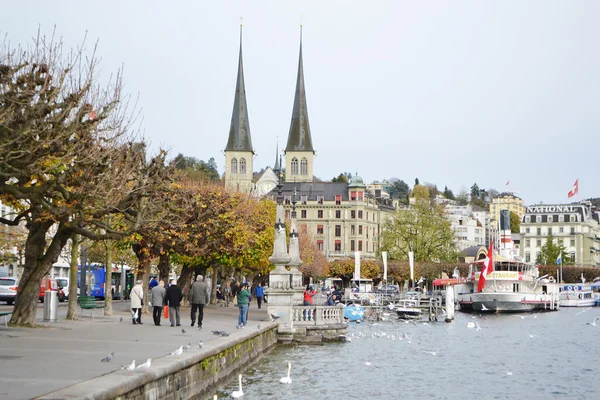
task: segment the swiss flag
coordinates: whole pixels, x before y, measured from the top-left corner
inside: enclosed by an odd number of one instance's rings
[[[482,269],[480,275],[478,283],[478,292],[481,292],[484,288],[487,275],[494,271],[493,264],[493,241],[490,245],[487,256],[484,261]]]
[[[568,193],[568,198],[570,198],[574,196],[578,193],[578,179],[577,179],[574,184],[572,189]]]

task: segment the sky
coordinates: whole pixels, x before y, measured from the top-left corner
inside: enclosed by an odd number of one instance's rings
[[[138,99],[144,135],[153,150],[167,148],[173,158],[179,153],[205,161],[214,156],[220,172],[224,173],[224,154],[231,118],[236,81],[240,18],[243,18],[243,57],[250,126],[255,153],[254,171],[274,164],[277,141],[280,149],[285,145],[290,125],[297,70],[300,28],[303,24],[303,54],[308,108],[313,144],[316,150],[314,175],[326,181],[343,172],[358,173],[365,182],[394,178],[402,179],[412,187],[416,179],[458,192],[476,183],[482,188],[514,192],[528,204],[559,204],[600,196],[598,128],[600,124],[600,1],[516,0],[488,1],[177,1],[57,1],[6,2],[0,15],[0,34],[13,45],[30,43],[38,30],[50,36],[55,28],[67,48],[79,46],[87,32],[87,49],[97,42],[102,80],[123,67],[125,91]],[[579,195],[569,200],[567,196],[577,178],[579,182]]]

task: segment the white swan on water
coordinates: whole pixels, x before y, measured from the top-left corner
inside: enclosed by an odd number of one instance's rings
[[[243,396],[244,394],[242,388],[242,374],[240,374],[238,375],[239,383],[239,390],[232,392],[231,395],[232,398],[238,398]]]
[[[280,383],[291,384],[292,382],[290,375],[291,369],[291,362],[288,362],[288,372],[287,376],[283,377],[280,379]]]

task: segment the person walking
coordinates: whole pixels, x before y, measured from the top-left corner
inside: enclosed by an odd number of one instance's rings
[[[251,294],[246,283],[243,283],[240,290],[237,294],[237,299],[239,310],[238,323],[235,328],[245,328],[247,324],[247,316],[249,299]]]
[[[236,279],[232,279],[231,286],[231,293],[232,299],[234,306],[237,306],[237,297],[236,297],[240,289],[240,287],[235,280]]]
[[[162,312],[165,305],[166,290],[164,287],[164,281],[160,280],[156,286],[152,288],[152,295],[153,317],[154,323],[156,326],[160,326]]]
[[[183,294],[181,288],[177,284],[177,280],[173,279],[170,286],[166,291],[165,300],[169,307],[169,316],[171,327],[175,326],[180,326],[180,303],[183,298]]]
[[[205,282],[203,282],[203,275],[196,275],[196,281],[192,285],[189,291],[188,296],[188,300],[191,305],[191,326],[193,327],[196,321],[196,313],[198,310],[198,328],[201,329],[203,321],[203,309],[207,301],[207,287]]]
[[[255,295],[257,302],[257,308],[261,310],[261,306],[264,295],[264,290],[262,282],[261,281],[255,289]]]
[[[130,297],[131,301],[132,319],[132,324],[142,324],[141,317],[142,312],[143,300],[144,295],[142,285],[142,280],[137,280],[136,285],[132,288]]]

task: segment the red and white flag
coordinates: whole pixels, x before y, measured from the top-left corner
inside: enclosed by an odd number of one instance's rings
[[[577,179],[574,184],[572,189],[568,193],[568,198],[570,198],[574,196],[578,193],[578,179]]]
[[[493,241],[490,245],[487,256],[484,260],[478,283],[478,292],[481,292],[484,288],[487,275],[494,271],[493,264]]]

